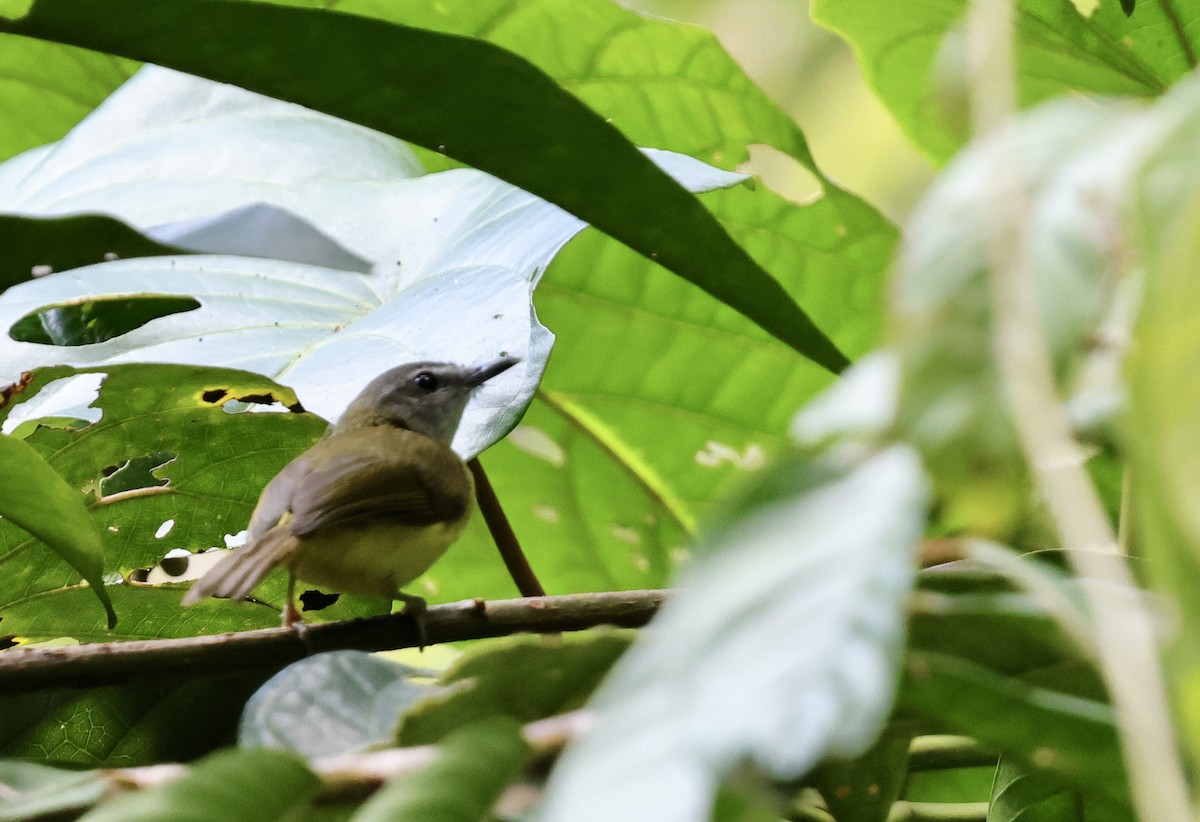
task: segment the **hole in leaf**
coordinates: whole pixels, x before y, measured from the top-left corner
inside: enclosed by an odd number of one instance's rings
[[[99,484],[99,502],[104,503],[110,502],[119,495],[124,496],[140,493],[152,493],[166,489],[170,482],[168,478],[158,476],[155,472],[177,458],[177,453],[172,451],[159,451],[132,458],[119,466],[109,466],[102,471],[103,476]]]
[[[823,195],[823,187],[819,179],[793,157],[769,145],[763,144],[751,144],[749,148],[749,159],[738,166],[737,171],[750,174],[760,179],[772,190],[795,202],[805,204]]]
[[[64,304],[45,307],[18,320],[9,330],[9,336],[16,341],[62,346],[78,346],[103,342],[134,330],[157,318],[194,310],[200,307],[200,302],[188,297],[147,295],[131,298],[96,300],[73,305]]]
[[[174,549],[165,555],[160,564],[162,571],[170,577],[180,577],[187,573],[190,565],[191,553],[184,549]]]
[[[237,394],[228,388],[212,388],[204,390],[199,397],[204,403],[214,405],[220,404],[225,413],[236,414],[245,412],[255,406],[254,410],[260,412],[283,412],[302,413],[305,411],[298,401],[288,406],[272,393],[261,393]]]
[[[302,606],[304,612],[321,610],[330,606],[337,602],[340,596],[339,594],[329,594],[316,590],[307,590],[300,595],[300,599]]]
[[[103,412],[93,405],[98,398],[100,389],[107,375],[99,371],[53,380],[44,385],[30,397],[17,404],[0,426],[0,432],[23,438],[29,435],[39,426],[69,430],[79,430],[100,420]]]

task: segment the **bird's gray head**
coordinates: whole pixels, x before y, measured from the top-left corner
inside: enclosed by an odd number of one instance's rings
[[[420,362],[402,365],[384,372],[373,380],[357,395],[334,427],[332,433],[363,427],[383,425],[409,429],[449,444],[454,436],[471,393],[483,383],[520,362],[516,358],[504,357],[479,366],[462,366],[448,363]]]

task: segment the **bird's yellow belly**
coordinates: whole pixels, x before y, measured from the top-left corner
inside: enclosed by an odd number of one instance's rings
[[[314,585],[340,592],[393,597],[406,585],[425,572],[461,534],[468,518],[464,517],[459,521],[420,527],[379,524],[350,528],[341,526],[328,535],[320,530],[300,539],[301,546],[291,566],[298,578]]]

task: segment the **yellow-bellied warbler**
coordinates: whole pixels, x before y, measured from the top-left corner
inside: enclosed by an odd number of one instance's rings
[[[471,511],[474,486],[469,469],[449,446],[473,390],[517,363],[518,359],[507,357],[474,368],[432,361],[406,364],[382,373],[361,391],[326,436],[288,464],[267,484],[250,519],[248,544],[220,562],[188,590],[182,604],[191,605],[211,596],[245,600],[268,572],[280,566],[290,574],[284,625],[299,618],[292,602],[296,579],[338,592],[386,596],[405,601],[405,610],[419,620],[426,604],[422,598],[402,593],[400,589],[425,572],[463,532]]]

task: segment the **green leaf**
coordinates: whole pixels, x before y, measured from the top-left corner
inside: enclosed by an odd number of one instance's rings
[[[0,214],[0,244],[6,250],[0,261],[0,291],[30,279],[34,270],[62,271],[102,261],[108,253],[123,258],[177,253],[177,250],[144,237],[128,226],[110,218],[93,215],[53,218],[32,218]]]
[[[854,46],[869,84],[916,145],[934,162],[946,162],[969,138],[967,45],[964,21],[968,0],[947,0],[935,3],[896,3],[885,0],[813,0],[812,13],[816,21],[841,35]],[[1017,7],[1017,82],[1021,108],[1075,92],[1113,96],[1155,97],[1184,75],[1196,47],[1191,35],[1181,36],[1195,19],[1195,11],[1185,12],[1180,20],[1159,4],[1146,4],[1129,20],[1109,3],[1104,3],[1089,17],[1083,17],[1070,0],[1021,0]]]
[[[150,822],[167,818],[187,822],[218,818],[232,822],[268,822],[288,819],[316,793],[318,779],[295,757],[271,750],[227,751],[215,754],[191,766],[188,773],[179,779],[143,791],[114,798],[81,817],[81,822]]]
[[[79,812],[90,807],[102,797],[108,788],[107,781],[99,774],[92,772],[82,772],[55,768],[33,762],[0,759],[0,822],[10,822]]]
[[[248,702],[242,714],[237,742],[243,748],[266,747],[287,750],[309,758],[336,755],[390,742],[404,710],[433,690],[429,685],[413,681],[421,672],[365,652],[345,650],[319,654],[289,665],[266,682]]]
[[[1080,789],[1118,803],[1127,804],[1125,775],[1112,711],[1106,704],[1048,687],[1039,687],[992,672],[974,663],[937,652],[911,653],[900,693],[900,706],[925,716],[952,732],[970,734],[984,745],[1023,762],[1048,771]]]
[[[507,718],[493,718],[455,731],[441,746],[436,759],[420,771],[395,778],[367,801],[353,817],[354,822],[471,822],[486,818],[500,794],[519,770],[530,751],[521,736],[519,723]]]
[[[68,484],[28,442],[6,435],[0,435],[0,515],[36,537],[55,552],[82,576],[107,613],[107,627],[111,629],[117,624],[117,617],[103,583],[104,547],[96,524],[89,515],[82,495]]]
[[[6,410],[5,430],[30,431],[21,445],[41,454],[61,476],[80,510],[87,499],[91,512],[79,511],[92,534],[100,526],[93,560],[98,567],[102,544],[108,570],[125,574],[156,566],[169,549],[179,547],[197,551],[224,544],[224,536],[244,529],[261,487],[280,467],[323,434],[325,422],[311,415],[295,413],[230,413],[225,404],[239,398],[267,406],[296,407],[295,395],[264,378],[242,372],[178,366],[123,365],[96,372],[78,372],[66,368],[42,370],[19,396],[25,401]],[[65,636],[96,640],[192,635],[205,632],[278,624],[269,607],[215,602],[185,613],[178,610],[179,591],[134,585],[111,587],[110,591],[136,618],[123,620],[127,633],[109,634],[78,603],[78,575],[38,558],[39,545],[9,522],[0,522],[0,552],[9,570],[0,579],[0,612],[5,632],[29,639]],[[134,489],[109,486],[109,474],[130,483],[118,468],[150,456]],[[81,390],[85,397],[74,407],[52,412],[50,403],[68,400],[71,390]],[[68,529],[68,518],[46,517],[41,528]],[[282,600],[282,586],[264,587],[265,598]],[[16,424],[22,416],[38,419],[48,414],[57,420]],[[322,613],[334,619],[339,607]],[[376,601],[374,610],[387,607]]]
[[[660,263],[742,312],[803,354],[832,370],[841,370],[847,360],[774,280],[739,247],[701,205],[646,159],[618,131],[527,62],[491,44],[349,15],[249,3],[187,0],[167,6],[146,0],[111,2],[37,0],[29,15],[2,28],[14,33],[88,47],[191,71],[315,108],[412,141],[478,167],[557,204]],[[378,78],[404,78],[404,85],[380,83]],[[304,41],[320,47],[296,49]],[[372,95],[357,93],[369,85]]]
[[[1200,305],[1196,255],[1200,250],[1198,176],[1186,159],[1200,125],[1200,93],[1194,84],[1180,93],[1176,122],[1142,168],[1135,183],[1132,219],[1144,262],[1145,282],[1129,373],[1130,408],[1124,431],[1132,447],[1136,521],[1152,584],[1171,598],[1181,614],[1176,634],[1167,642],[1168,671],[1181,719],[1181,736],[1195,762],[1200,755],[1200,603],[1200,517],[1195,507],[1198,492],[1191,475],[1198,465],[1194,445],[1200,442],[1200,429],[1193,411],[1194,392],[1190,378],[1200,344],[1191,316]]]
[[[789,114],[752,81],[709,30],[640,14],[606,0],[447,0],[435,6],[423,0],[271,0],[282,5],[329,8],[451,34],[486,40],[523,56],[616,126],[634,143],[678,151],[729,169],[748,158],[747,146],[756,142],[772,145],[820,176],[802,133]]]
[[[237,717],[245,701],[267,676],[253,672],[230,676],[217,674],[184,680],[177,679],[80,690],[76,688],[50,689],[0,699],[0,755],[74,768],[131,767],[167,761],[189,761],[235,741]]]
[[[1130,809],[1094,801],[1063,786],[1061,782],[1041,772],[1033,771],[1002,758],[996,773],[987,822],[1133,822],[1134,817]]]
[[[598,713],[596,728],[565,753],[554,773],[542,808],[547,817],[577,820],[609,819],[636,812],[670,820],[702,818],[709,812],[718,780],[742,762],[751,761],[778,777],[799,777],[825,756],[856,756],[872,743],[888,715],[904,630],[902,611],[912,580],[912,556],[923,520],[924,486],[915,453],[896,445],[855,463],[832,455],[827,460],[793,457],[768,470],[724,524],[714,530],[680,581],[680,589],[617,667],[592,701]]]
[[[534,295],[539,315],[559,337],[540,395],[568,427],[610,449],[629,471],[661,497],[666,513],[690,531],[718,499],[788,447],[788,424],[797,409],[830,383],[831,377],[732,311],[713,303],[661,269],[594,232],[585,232],[563,249]],[[794,205],[767,191],[736,188],[708,193],[705,200],[745,247],[807,306],[844,350],[857,357],[877,344],[881,329],[883,293],[881,270],[895,243],[894,227],[857,201],[834,193],[805,206]],[[605,354],[615,349],[624,353],[618,359]]]
[[[5,117],[4,128],[0,130],[0,160],[47,142],[59,139],[115,88],[137,69],[137,63],[79,48],[0,34],[0,109],[13,114]],[[17,112],[26,113],[36,112],[36,116],[17,116]]]
[[[576,709],[584,703],[617,659],[630,645],[630,637],[622,632],[590,631],[583,636],[541,637],[514,637],[477,644],[438,678],[439,689],[407,709],[401,721],[397,738],[405,746],[436,743],[457,729],[496,716],[510,717],[523,724]]]
[[[908,776],[907,764],[910,745],[917,723],[901,720],[889,723],[874,744],[862,755],[854,759],[836,759],[822,762],[807,781],[819,790],[829,811],[835,819],[850,822],[886,822],[893,803],[899,798]]]

